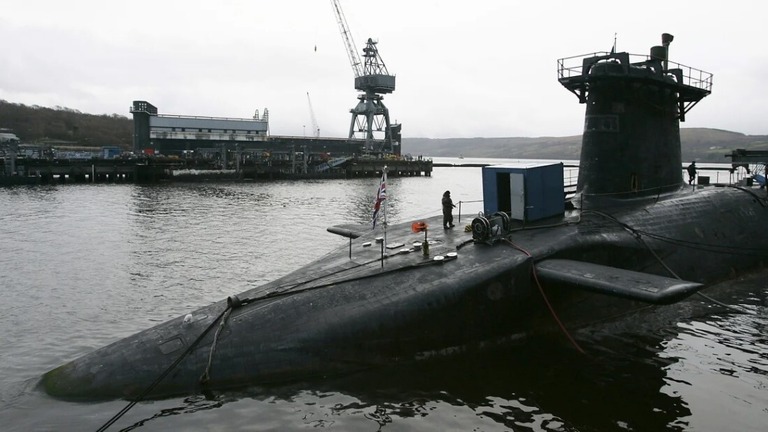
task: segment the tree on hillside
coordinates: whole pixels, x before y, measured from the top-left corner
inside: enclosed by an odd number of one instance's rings
[[[78,145],[99,147],[104,146],[120,146],[128,151],[132,146],[132,133],[133,127],[132,120],[127,117],[116,114],[108,115],[100,115],[86,114],[74,109],[62,107],[48,108],[37,106],[28,106],[0,100],[0,127],[11,129],[20,139],[24,143],[33,143],[48,140],[58,140],[74,142]]]

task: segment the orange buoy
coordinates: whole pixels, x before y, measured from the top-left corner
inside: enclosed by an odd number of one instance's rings
[[[428,226],[425,222],[421,221],[416,222],[412,223],[412,232],[416,233],[425,231],[426,230]]]

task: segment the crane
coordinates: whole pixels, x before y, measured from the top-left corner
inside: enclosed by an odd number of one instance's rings
[[[314,138],[319,138],[320,134],[320,129],[318,125],[312,105],[310,96],[309,92],[307,92],[307,96],[310,115],[311,118],[312,132]]]
[[[338,0],[330,0],[335,13],[337,21],[346,49],[348,58],[349,58],[355,77],[358,77],[362,75],[361,62],[357,53],[357,49],[347,23],[339,2]]]
[[[363,61],[359,56],[350,30],[340,4],[339,0],[331,0],[331,2],[346,50],[354,75],[355,89],[360,92],[357,105],[350,111],[352,115],[348,138],[359,138],[355,135],[360,133],[366,141],[363,151],[382,153],[393,151],[392,135],[389,112],[383,102],[383,94],[392,93],[395,89],[395,76],[390,74],[379,54],[376,41],[369,38],[363,51]],[[375,132],[384,134],[383,141],[376,142]]]

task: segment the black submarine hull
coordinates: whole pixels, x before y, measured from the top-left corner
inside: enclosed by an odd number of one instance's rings
[[[210,370],[210,388],[223,388],[248,384],[300,379],[367,368],[416,356],[427,357],[441,350],[453,348],[463,341],[477,340],[478,334],[506,334],[497,317],[501,310],[512,314],[521,306],[484,301],[476,283],[482,280],[491,285],[500,277],[509,283],[516,278],[523,279],[526,257],[511,255],[503,258],[487,253],[474,254],[475,266],[484,270],[480,273],[457,271],[459,258],[437,261],[418,252],[390,254],[382,268],[379,248],[362,248],[359,243],[367,238],[362,236],[355,244],[352,260],[348,259],[348,249],[343,247],[310,265],[268,285],[240,294],[239,298],[255,298],[232,312],[219,336]],[[135,397],[152,383],[228,306],[222,301],[191,313],[193,322],[185,324],[182,316],[103,348],[46,374],[41,382],[50,395],[69,398]],[[201,390],[200,378],[206,368],[214,337],[212,331],[156,388],[152,395],[168,395]],[[465,233],[452,231],[436,236],[432,250],[455,250],[454,245],[471,237]],[[389,228],[388,237],[412,241],[424,236],[409,234],[404,225]],[[479,314],[478,306],[486,309],[487,314]]]
[[[558,60],[559,82],[587,105],[577,190],[566,211],[560,183],[553,192],[542,186],[540,203],[557,202],[559,211],[537,218],[511,220],[511,215],[524,214],[530,203],[520,200],[519,175],[497,173],[484,179],[484,198],[497,198],[499,211],[473,219],[469,229],[428,230],[429,253],[410,245],[425,238],[410,222],[388,227],[386,252],[375,241],[381,232],[338,226],[328,230],[354,239],[349,250],[346,245],[283,278],[177,318],[86,355],[43,375],[41,385],[50,395],[67,399],[149,398],[342,373],[393,363],[418,361],[522,341],[544,333],[560,332],[579,348],[569,331],[643,307],[659,307],[680,301],[711,283],[734,277],[741,271],[765,264],[768,259],[768,201],[763,190],[727,186],[687,186],[682,181],[679,124],[691,108],[711,92],[711,74],[668,62],[669,34],[663,34],[662,43],[633,63],[629,53],[594,54]],[[425,221],[432,226],[441,226],[439,217]]]
[[[432,232],[429,256],[411,247],[389,249],[382,265],[379,246],[364,247],[382,234],[373,231],[354,239],[351,259],[346,245],[313,263],[274,282],[236,296],[249,302],[233,310],[224,324],[219,317],[229,307],[225,300],[191,313],[191,320],[182,316],[95,351],[43,375],[42,386],[51,395],[67,399],[148,398],[265,383],[313,378],[400,362],[421,361],[501,344],[520,342],[537,333],[558,331],[553,314],[570,330],[653,303],[672,303],[689,295],[705,284],[733,276],[737,271],[763,264],[767,255],[749,246],[768,242],[768,230],[753,227],[768,218],[768,203],[750,190],[714,187],[692,190],[688,188],[653,199],[645,199],[610,210],[571,212],[524,227],[513,227],[509,236],[492,244],[473,240],[472,233],[457,229]],[[608,289],[595,288],[547,271],[547,263],[594,263],[592,279],[607,281]],[[671,284],[644,281],[643,292],[669,291],[665,297],[646,299],[628,290],[627,281],[610,281],[617,273],[655,275]],[[390,226],[387,235],[390,242],[410,245],[424,238],[411,232],[409,223]],[[141,394],[187,350],[187,356],[147,394]],[[212,331],[195,344],[196,339],[211,325],[222,327],[218,335]]]

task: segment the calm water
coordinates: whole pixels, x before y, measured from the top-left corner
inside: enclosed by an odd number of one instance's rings
[[[0,189],[0,429],[6,431],[95,431],[126,405],[125,401],[70,403],[49,398],[35,387],[42,373],[115,340],[283,275],[347,241],[324,231],[332,224],[368,222],[378,179],[347,180],[229,184],[119,185],[67,185]],[[718,300],[747,309],[751,314],[734,313],[696,297],[677,305],[645,312],[575,333],[587,355],[580,354],[558,338],[486,355],[408,368],[384,369],[347,377],[230,392],[210,401],[198,395],[138,404],[109,430],[277,431],[319,429],[343,431],[607,431],[764,431],[768,418],[768,272],[761,271],[706,291]],[[455,201],[481,200],[480,168],[436,168],[432,178],[390,179],[388,214],[391,223],[439,214],[441,193],[449,188]],[[463,203],[464,214],[481,210],[479,202]]]

